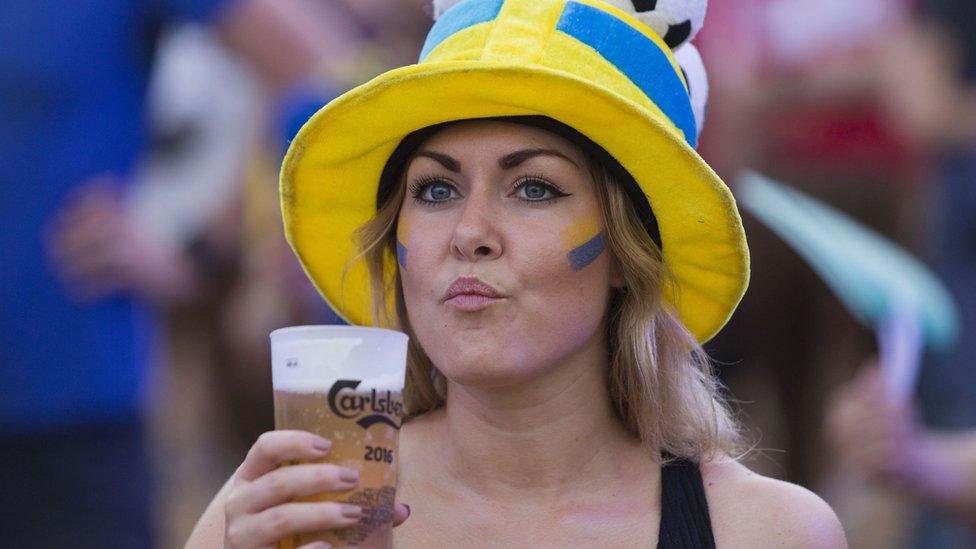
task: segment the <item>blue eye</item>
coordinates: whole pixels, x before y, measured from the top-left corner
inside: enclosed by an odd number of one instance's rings
[[[545,185],[538,183],[526,183],[520,189],[525,197],[529,199],[535,200],[547,198],[547,194],[550,192]]]
[[[526,178],[516,183],[516,196],[520,199],[529,202],[546,202],[554,200],[561,197],[570,196],[563,192],[555,186],[540,179],[534,178]]]
[[[437,178],[435,179],[422,179],[412,186],[411,191],[412,196],[417,200],[421,202],[430,204],[446,202],[456,197],[458,193],[453,185],[442,179]]]
[[[435,184],[432,184],[427,187],[423,197],[435,201],[442,201],[451,198],[453,190],[450,186],[442,183]]]

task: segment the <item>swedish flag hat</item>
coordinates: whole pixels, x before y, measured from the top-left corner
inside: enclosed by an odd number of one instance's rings
[[[699,133],[684,78],[667,44],[648,26],[616,6],[597,0],[464,0],[442,14],[429,33],[419,63],[387,72],[335,99],[309,119],[290,146],[281,171],[281,197],[286,236],[307,273],[329,304],[350,324],[371,325],[372,307],[368,272],[351,236],[375,215],[380,181],[388,161],[405,137],[418,130],[451,121],[485,118],[543,116],[569,126],[608,152],[630,174],[646,198],[656,220],[665,263],[676,283],[665,295],[687,327],[701,342],[710,338],[725,324],[744,292],[749,279],[748,251],[738,211],[730,191],[694,150]],[[397,265],[392,253],[386,258],[391,272]]]

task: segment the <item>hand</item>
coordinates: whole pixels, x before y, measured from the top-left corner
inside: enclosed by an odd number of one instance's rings
[[[161,303],[167,303],[188,299],[196,286],[195,274],[188,257],[162,243],[154,242],[131,217],[117,190],[117,180],[112,175],[103,175],[85,184],[75,194],[49,227],[48,250],[56,274],[63,280],[68,294],[78,302],[89,302],[125,292],[130,292]]]
[[[876,364],[868,363],[852,381],[838,389],[828,401],[825,423],[826,435],[837,459],[843,465],[848,465],[872,481],[890,484],[905,483],[918,476],[925,460],[922,452],[924,447],[922,430],[918,427],[915,410],[910,401],[899,401],[887,395],[880,370]]]
[[[304,431],[271,431],[263,434],[252,447],[236,474],[225,505],[225,536],[224,547],[228,549],[251,548],[275,549],[279,540],[295,534],[348,527],[356,524],[362,515],[362,507],[336,502],[295,502],[295,500],[326,492],[347,491],[357,487],[359,480],[358,471],[329,464],[312,463],[280,467],[293,460],[309,461],[324,459],[329,453],[330,441]],[[401,524],[409,515],[409,507],[397,503],[394,512],[394,526]]]

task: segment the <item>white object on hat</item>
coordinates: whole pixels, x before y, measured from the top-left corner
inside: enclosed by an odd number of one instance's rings
[[[700,53],[693,44],[687,43],[674,52],[675,59],[683,72],[687,83],[692,107],[694,114],[699,135],[700,135],[705,121],[709,91],[709,84],[706,69]]]
[[[672,50],[691,40],[702,28],[707,7],[707,0],[603,0],[606,2],[630,14],[654,30]],[[438,19],[441,15],[462,0],[433,0],[434,20]]]

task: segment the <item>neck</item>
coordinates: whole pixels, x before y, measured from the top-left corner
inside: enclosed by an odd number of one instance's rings
[[[591,485],[605,486],[627,479],[627,470],[652,464],[649,451],[625,431],[613,412],[607,395],[606,376],[607,362],[604,343],[600,341],[542,377],[516,386],[487,389],[449,383],[447,404],[438,414],[445,427],[438,445],[440,465],[450,476],[450,480],[481,494],[497,497],[509,494],[522,498],[529,494],[534,498],[560,495]]]

